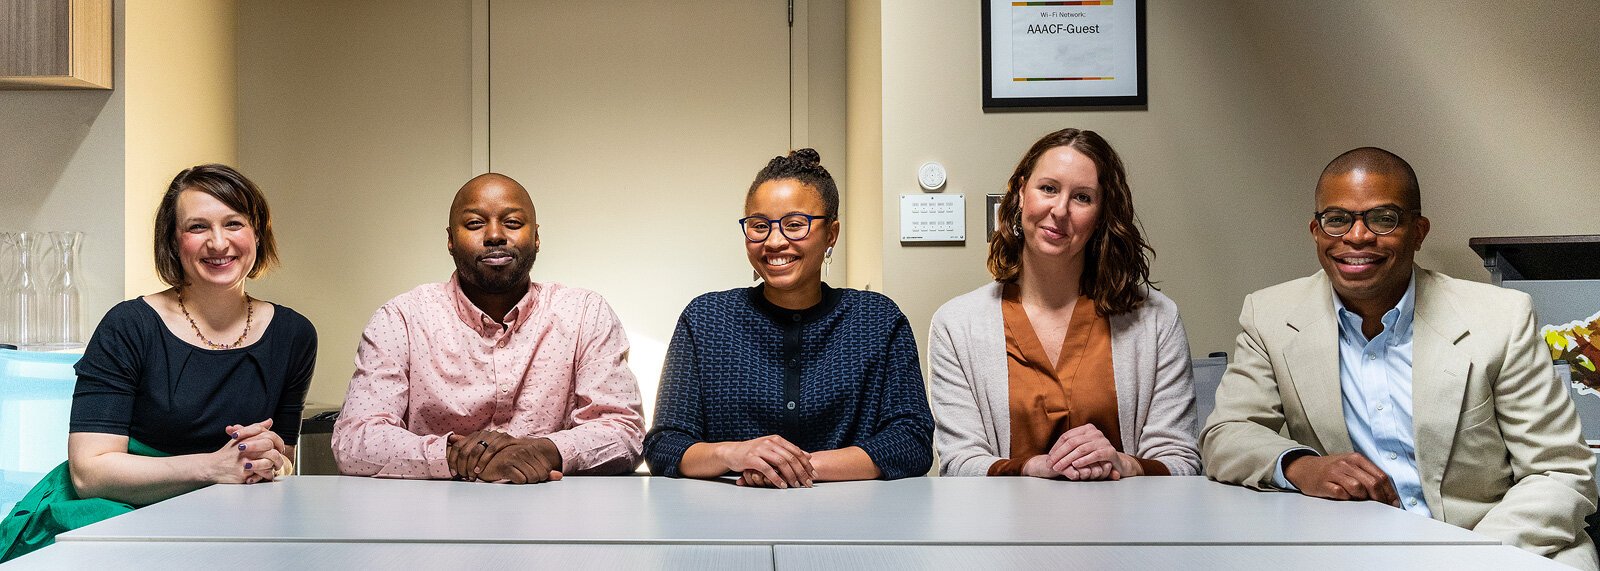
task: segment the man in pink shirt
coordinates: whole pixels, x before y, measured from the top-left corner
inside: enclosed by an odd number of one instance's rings
[[[643,422],[638,384],[627,366],[628,341],[613,311],[596,292],[531,281],[529,274],[539,248],[535,210],[527,190],[507,176],[491,173],[475,177],[459,190],[451,206],[447,245],[458,269],[448,282],[422,285],[389,301],[375,313],[363,334],[345,404],[331,438],[335,457],[343,474],[416,479],[458,479],[534,483],[559,478],[564,474],[617,474],[633,470],[641,461]]]

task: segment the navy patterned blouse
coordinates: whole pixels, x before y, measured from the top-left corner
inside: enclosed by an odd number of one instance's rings
[[[691,445],[700,442],[741,441],[776,434],[810,453],[859,445],[871,458],[885,480],[924,475],[932,464],[931,437],[933,425],[914,337],[908,321],[891,300],[878,293],[824,286],[821,303],[800,312],[779,307],[766,300],[760,286],[704,294],[691,302],[680,317],[665,360],[652,428],[644,440],[645,455],[653,474],[679,477],[680,458]]]

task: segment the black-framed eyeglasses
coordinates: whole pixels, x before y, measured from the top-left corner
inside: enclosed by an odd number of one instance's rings
[[[1323,232],[1331,237],[1341,237],[1353,229],[1357,220],[1362,221],[1370,232],[1379,235],[1386,235],[1396,230],[1403,221],[1407,211],[1391,207],[1378,207],[1367,210],[1354,212],[1339,208],[1329,208],[1313,214]],[[1410,210],[1414,213],[1420,211]]]
[[[813,221],[820,219],[826,220],[831,217],[824,215],[812,215],[795,213],[786,215],[778,219],[772,219],[761,216],[749,216],[738,220],[748,241],[753,242],[765,242],[769,237],[775,224],[782,236],[791,241],[799,241],[805,239],[810,233]]]

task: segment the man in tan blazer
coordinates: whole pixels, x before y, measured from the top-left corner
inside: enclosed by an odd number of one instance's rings
[[[1259,489],[1297,491],[1308,495],[1341,500],[1375,500],[1485,534],[1503,542],[1584,569],[1597,569],[1595,546],[1584,532],[1584,518],[1596,511],[1595,459],[1583,443],[1574,404],[1553,377],[1548,353],[1537,334],[1529,297],[1520,292],[1459,280],[1414,266],[1413,258],[1430,228],[1412,168],[1393,153],[1370,147],[1346,152],[1327,166],[1316,185],[1316,213],[1309,226],[1322,272],[1259,291],[1244,300],[1234,358],[1218,389],[1215,408],[1201,436],[1202,457],[1210,478]]]

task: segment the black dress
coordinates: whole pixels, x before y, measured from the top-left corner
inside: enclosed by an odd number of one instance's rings
[[[315,328],[305,317],[286,307],[275,304],[275,314],[258,342],[238,349],[212,350],[196,347],[173,335],[152,306],[138,298],[115,305],[100,322],[75,370],[78,376],[72,407],[69,431],[125,435],[166,453],[176,455],[213,452],[230,440],[224,429],[231,424],[246,425],[273,418],[273,429],[289,446],[297,443],[305,395],[310,383],[315,362],[317,343]]]

